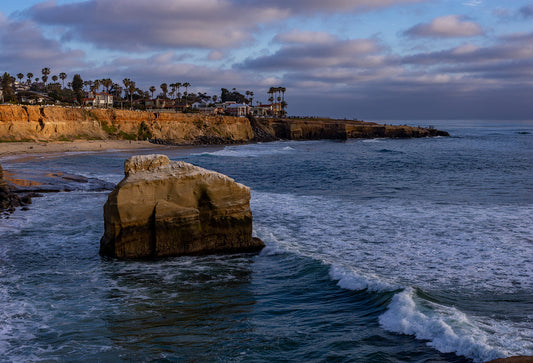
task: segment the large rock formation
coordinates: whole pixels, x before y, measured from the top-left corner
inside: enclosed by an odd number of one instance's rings
[[[181,161],[170,161],[166,155],[133,156],[125,161],[125,177],[110,194],[104,208],[105,232],[101,240],[100,251],[102,255],[125,259],[158,257],[214,253],[247,252],[258,251],[265,246],[262,241],[252,237],[252,214],[249,206],[250,194],[249,188],[222,174],[204,169]]]

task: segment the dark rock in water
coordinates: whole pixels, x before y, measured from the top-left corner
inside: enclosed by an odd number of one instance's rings
[[[31,204],[31,197],[32,196],[28,195],[21,197],[14,193],[10,187],[4,179],[4,175],[2,166],[0,164],[0,211],[13,212],[16,207],[24,206],[30,204]]]
[[[62,172],[52,172],[45,170],[33,169],[18,169],[16,173],[6,176],[6,180],[11,184],[12,191],[18,193],[30,193],[31,196],[39,196],[35,193],[44,193],[65,192],[77,190],[92,191],[98,191],[111,190],[114,188],[114,184],[95,178],[90,178],[79,175],[69,174]]]
[[[172,162],[164,155],[147,155],[130,157],[125,163],[125,177],[110,194],[104,208],[105,233],[100,242],[100,255],[126,259],[153,258],[171,256],[217,253],[256,252],[264,247],[263,241],[252,237],[252,214],[249,206],[250,194],[249,188],[222,174],[206,170],[184,162]]]

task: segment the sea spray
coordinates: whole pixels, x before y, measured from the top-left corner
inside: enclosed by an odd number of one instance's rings
[[[428,345],[442,352],[451,352],[471,358],[476,362],[483,362],[511,354],[502,346],[495,348],[494,344],[498,343],[494,337],[490,337],[488,333],[491,327],[487,327],[483,330],[479,327],[480,323],[472,321],[467,315],[453,307],[443,305],[426,300],[419,299],[414,288],[408,288],[395,294],[386,312],[379,317],[379,321],[382,327],[390,331],[402,334],[413,335],[418,339],[428,341]]]

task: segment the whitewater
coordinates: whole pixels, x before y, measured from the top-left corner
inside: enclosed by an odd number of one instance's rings
[[[256,143],[248,145],[168,150],[167,156],[221,172],[251,187],[255,234],[268,245],[259,255],[233,255],[173,258],[155,261],[115,261],[98,257],[98,243],[103,231],[102,208],[110,188],[122,178],[122,163],[132,152],[37,155],[32,158],[0,160],[5,170],[24,172],[33,169],[81,175],[90,181],[69,192],[49,193],[35,200],[29,211],[18,211],[0,224],[0,360],[5,361],[263,361],[268,360],[402,362],[481,362],[513,355],[533,355],[533,122],[446,122],[436,125],[451,133],[451,137],[399,140],[392,139]]]

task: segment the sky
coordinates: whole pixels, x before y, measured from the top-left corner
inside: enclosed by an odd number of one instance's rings
[[[512,0],[145,0],[2,0],[0,4],[0,73],[41,75],[41,68],[49,67],[52,75],[65,72],[70,80],[77,72],[85,80],[109,78],[120,84],[127,77],[144,89],[164,83],[187,82],[191,84],[189,91],[220,95],[220,88],[254,91],[254,100],[267,102],[269,87],[284,86],[289,115],[320,116],[366,120],[429,120],[462,119],[533,120],[533,1]]]

